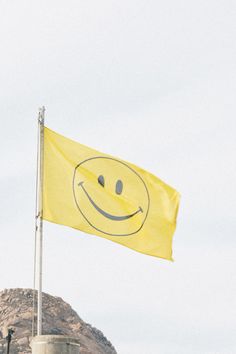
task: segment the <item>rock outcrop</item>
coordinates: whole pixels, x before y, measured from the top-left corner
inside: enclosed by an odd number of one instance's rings
[[[65,335],[78,338],[81,346],[80,350],[81,354],[117,354],[116,350],[103,334],[102,332],[93,327],[89,324],[84,322],[71,307],[71,306],[58,297],[54,297],[44,293],[43,296],[43,334]],[[32,337],[33,289],[8,289],[0,292],[0,354],[6,354],[6,336],[9,328],[12,328],[15,332],[11,341],[10,354],[30,354],[31,350],[29,345]]]

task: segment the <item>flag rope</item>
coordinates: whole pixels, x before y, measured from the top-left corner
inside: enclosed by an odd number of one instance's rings
[[[35,307],[36,287],[36,271],[37,251],[37,242],[38,216],[38,195],[39,175],[39,158],[40,136],[40,129],[39,125],[40,115],[41,113],[39,109],[38,120],[37,143],[37,150],[36,167],[36,171],[35,192],[35,227],[34,248],[34,258],[33,263],[34,261],[33,268],[33,289],[32,310],[32,337],[34,337],[35,333]]]

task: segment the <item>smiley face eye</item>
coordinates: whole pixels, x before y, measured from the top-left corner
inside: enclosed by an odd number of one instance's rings
[[[100,175],[98,178],[98,182],[103,188],[105,184],[105,181],[103,175]]]
[[[119,196],[122,192],[123,188],[123,184],[121,180],[118,180],[116,184],[116,194],[119,194]]]

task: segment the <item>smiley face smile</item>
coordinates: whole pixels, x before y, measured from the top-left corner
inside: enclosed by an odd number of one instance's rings
[[[106,212],[97,205],[90,196],[83,185],[84,182],[83,181],[77,184],[81,187],[88,198],[90,202],[98,212],[107,218],[112,220],[119,221],[125,220],[130,218],[134,216],[140,212],[143,213],[143,211],[141,207],[133,213],[128,215],[122,216],[117,216],[110,214]]]

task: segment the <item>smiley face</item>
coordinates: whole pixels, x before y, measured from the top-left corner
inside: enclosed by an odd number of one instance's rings
[[[135,234],[142,228],[146,220],[148,214],[150,201],[148,190],[144,181],[136,171],[125,163],[113,158],[100,156],[87,159],[76,166],[73,178],[73,190],[75,203],[79,211],[87,222],[95,229],[107,235],[116,236],[127,236]]]

